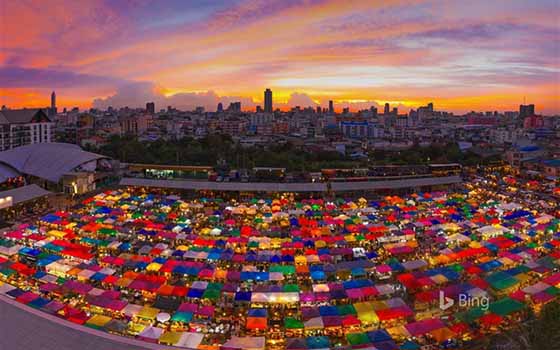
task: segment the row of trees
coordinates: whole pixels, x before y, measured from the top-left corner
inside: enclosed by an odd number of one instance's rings
[[[178,165],[215,165],[222,161],[232,168],[249,168],[258,166],[275,167],[284,167],[291,171],[317,171],[323,168],[350,168],[363,167],[373,164],[420,164],[432,162],[458,162],[469,165],[473,165],[483,162],[478,156],[460,151],[455,143],[432,145],[428,147],[414,147],[405,151],[392,151],[376,150],[371,152],[368,157],[356,160],[335,151],[323,151],[315,152],[303,150],[290,143],[270,145],[265,149],[258,147],[243,148],[233,141],[229,135],[210,135],[200,139],[186,138],[179,140],[159,140],[151,142],[143,142],[134,137],[123,137],[115,135],[109,138],[107,143],[99,148],[91,150],[125,162],[136,163],[148,163]]]

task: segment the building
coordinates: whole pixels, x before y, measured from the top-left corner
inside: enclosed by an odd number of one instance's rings
[[[506,152],[506,159],[511,166],[517,167],[521,167],[524,162],[535,160],[541,158],[544,154],[543,150],[539,146],[531,145],[520,147],[515,147],[511,149]]]
[[[155,112],[155,103],[153,102],[150,102],[146,103],[146,109],[147,113],[154,114]]]
[[[544,171],[546,176],[550,178],[556,179],[560,178],[560,159],[552,159],[550,160],[546,160],[542,163],[544,163]]]
[[[56,115],[57,114],[56,99],[56,94],[54,90],[51,94],[51,105],[48,111],[48,116],[51,117]]]
[[[2,151],[26,145],[38,143],[51,143],[54,139],[54,134],[55,124],[42,109],[21,109],[17,110],[5,109],[0,111],[0,151]]]
[[[273,111],[273,107],[272,92],[271,90],[267,88],[264,93],[264,112],[267,113],[272,113]]]
[[[333,101],[331,100],[329,100],[329,105],[328,112],[332,114],[333,112],[334,114],[334,108]]]
[[[219,113],[223,112],[223,105],[220,101],[220,103],[218,103],[217,108],[217,112]]]
[[[263,113],[254,113],[249,116],[250,125],[252,126],[269,125],[272,123],[273,117],[271,114]]]
[[[377,118],[378,114],[378,109],[376,107],[372,106],[370,107],[371,117],[373,118]]]
[[[384,108],[384,113],[385,115],[389,115],[390,113],[390,107],[389,103],[385,103]]]
[[[241,110],[241,102],[231,102],[227,110],[227,111],[232,112],[240,112]]]
[[[522,118],[533,116],[535,113],[535,106],[534,104],[530,104],[528,105],[520,105],[519,108],[519,117]]]
[[[544,128],[545,121],[544,117],[532,114],[523,118],[523,125],[524,129]]]
[[[222,132],[221,133],[229,135],[234,136],[244,135],[247,130],[248,123],[243,119],[231,118],[233,119],[228,119],[220,120],[217,125],[217,129]]]
[[[134,115],[122,117],[119,120],[121,131],[122,136],[127,134],[139,136],[146,132],[150,126],[152,121],[152,116],[145,114],[141,115]]]
[[[342,121],[340,125],[342,133],[345,137],[352,138],[367,138],[369,133],[368,132],[368,123],[364,121],[365,122],[347,121]]]

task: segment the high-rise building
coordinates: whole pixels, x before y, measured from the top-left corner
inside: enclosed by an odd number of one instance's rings
[[[48,116],[54,116],[57,114],[56,99],[56,95],[55,91],[52,91],[51,96],[51,105],[48,111]]]
[[[146,103],[146,111],[151,114],[154,114],[155,112],[155,103],[153,102],[150,102]]]
[[[392,112],[393,114],[393,115],[397,116],[398,114],[398,108],[396,107],[394,107]]]
[[[534,104],[530,104],[528,105],[520,105],[519,110],[519,116],[520,118],[524,118],[529,116],[533,116],[535,113],[535,108]]]
[[[272,91],[271,90],[267,88],[264,93],[264,112],[267,113],[272,113],[273,109]]]
[[[331,100],[329,100],[329,110],[328,108],[329,113],[334,113],[334,108],[333,101]]]
[[[385,103],[384,108],[384,114],[386,115],[390,114],[390,107],[389,103]]]
[[[217,112],[223,112],[223,105],[220,101],[220,103],[218,103],[217,108]]]

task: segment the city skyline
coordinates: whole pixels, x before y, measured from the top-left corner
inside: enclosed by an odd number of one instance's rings
[[[327,107],[331,99],[338,111],[347,105],[353,110],[388,103],[405,111],[433,102],[438,109],[459,113],[490,110],[516,110],[524,102],[536,104],[539,115],[560,113],[559,6],[556,1],[480,2],[465,4],[432,1],[369,3],[362,1],[350,4],[330,1],[306,2],[265,2],[173,1],[158,3],[157,10],[148,2],[61,2],[45,5],[31,2],[5,2],[1,5],[0,70],[1,104],[12,108],[48,106],[50,92],[56,89],[58,107],[141,107],[153,100],[157,110],[170,105],[183,109],[203,106],[213,111],[220,101],[224,106],[239,100],[245,110],[264,105],[263,89],[270,88],[274,94],[274,108],[286,109],[298,105]],[[49,18],[50,26],[33,26],[44,16]]]

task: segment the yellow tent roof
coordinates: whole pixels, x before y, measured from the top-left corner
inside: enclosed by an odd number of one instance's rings
[[[438,274],[430,277],[435,283],[439,284],[443,284],[447,282],[448,280],[445,276],[441,274]]]
[[[183,333],[182,332],[170,331],[169,331],[164,333],[160,336],[159,341],[160,343],[168,345],[173,345],[179,342],[180,339]]]
[[[148,271],[156,272],[160,270],[162,266],[163,265],[158,263],[152,262],[146,268],[147,272]]]
[[[137,315],[137,317],[138,317],[146,319],[155,319],[157,315],[160,311],[159,309],[150,307],[148,306],[144,306],[139,312]]]
[[[412,336],[411,335],[405,327],[401,325],[402,326],[397,326],[389,328],[386,329],[389,334],[394,338],[404,337],[408,338]]]
[[[130,333],[134,334],[138,334],[142,332],[146,327],[146,325],[132,322],[129,322],[128,327]]]
[[[47,232],[48,237],[49,236],[52,236],[58,238],[64,238],[66,234],[66,233],[61,231],[55,230],[51,230]]]
[[[102,327],[112,320],[112,318],[107,316],[97,314],[93,316],[85,323],[88,325],[90,325],[98,327]]]
[[[372,302],[362,302],[354,304],[353,305],[357,312],[357,316],[358,318],[361,322],[370,324],[379,323],[379,319],[374,310]]]

